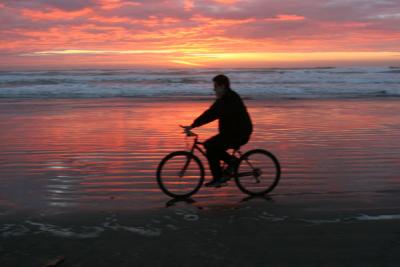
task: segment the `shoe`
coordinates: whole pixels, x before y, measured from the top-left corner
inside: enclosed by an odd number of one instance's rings
[[[228,182],[231,178],[232,177],[228,175],[224,175],[218,180],[220,184]]]
[[[211,181],[206,183],[205,186],[208,187],[220,187],[224,185],[226,181],[222,179],[217,179],[219,180],[214,179]]]
[[[213,187],[217,185],[218,183],[219,185],[219,181],[215,179],[214,179],[209,182],[205,183],[205,186],[208,187]]]

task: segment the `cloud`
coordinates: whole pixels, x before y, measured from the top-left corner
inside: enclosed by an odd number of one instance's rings
[[[158,54],[173,53],[177,51],[171,50],[120,50],[122,51],[116,50],[78,50],[68,49],[66,50],[58,50],[42,51],[38,51],[31,53],[30,53],[26,55],[36,56],[49,55],[47,56],[56,55],[76,55],[80,54],[89,55],[106,54],[110,55],[115,54],[121,55],[128,54]]]
[[[16,8],[29,8],[36,9],[51,8],[55,8],[67,11],[74,11],[89,7],[95,6],[98,2],[95,0],[67,0],[69,1],[61,0],[17,0],[19,1],[11,0],[2,0],[0,3],[6,6]]]
[[[291,0],[121,0],[72,0],[68,1],[54,0],[0,0],[0,36],[5,42],[0,42],[0,53],[10,55],[24,55],[37,53],[36,57],[75,56],[87,54],[98,55],[122,55],[112,51],[126,51],[126,55],[139,55],[128,51],[176,51],[167,55],[178,56],[182,54],[199,52],[206,53],[288,52],[349,51],[398,51],[400,36],[400,7],[397,0],[309,0],[305,1]],[[168,62],[179,61],[199,64],[192,58],[167,58]],[[63,53],[62,51],[85,51],[89,53]],[[109,51],[104,54],[97,51]],[[162,56],[166,54],[153,53]]]
[[[47,9],[43,11],[39,10],[23,9],[21,11],[22,16],[26,17],[33,21],[48,20],[57,20],[61,21],[66,20],[72,20],[80,17],[84,17],[89,15],[93,12],[90,8],[86,8],[78,10],[72,11],[66,11],[61,9],[57,9],[51,8],[53,9]]]

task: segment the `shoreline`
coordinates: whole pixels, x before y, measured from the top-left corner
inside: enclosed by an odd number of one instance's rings
[[[282,164],[282,178],[277,188],[266,198],[250,198],[240,193],[233,182],[218,190],[203,188],[188,202],[172,201],[161,193],[155,182],[154,172],[159,160],[172,150],[185,149],[185,140],[178,128],[179,124],[191,120],[209,104],[211,100],[195,101],[176,99],[161,101],[157,99],[104,98],[99,99],[0,100],[0,123],[4,130],[0,134],[0,161],[1,181],[4,186],[0,188],[0,266],[41,266],[59,256],[66,257],[60,267],[104,266],[311,266],[397,266],[400,261],[400,197],[398,156],[400,149],[397,139],[399,111],[398,99],[391,100],[379,98],[372,99],[284,100],[245,100],[256,124],[254,137],[244,149],[262,147],[275,152]],[[215,124],[197,131],[204,138],[215,133]]]

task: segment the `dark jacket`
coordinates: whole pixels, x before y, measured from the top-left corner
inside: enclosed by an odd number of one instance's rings
[[[221,135],[225,136],[234,140],[245,138],[247,138],[251,135],[253,128],[251,120],[246,108],[242,100],[238,94],[229,88],[226,93],[219,99],[216,100],[211,107],[202,114],[192,123],[191,127],[198,127],[213,121],[219,118],[219,131]]]

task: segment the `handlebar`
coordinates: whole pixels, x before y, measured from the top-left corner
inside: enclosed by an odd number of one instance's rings
[[[185,133],[187,137],[193,137],[191,136],[198,137],[198,134],[195,133],[185,127],[181,125],[179,126],[184,129],[184,132],[182,133]]]

